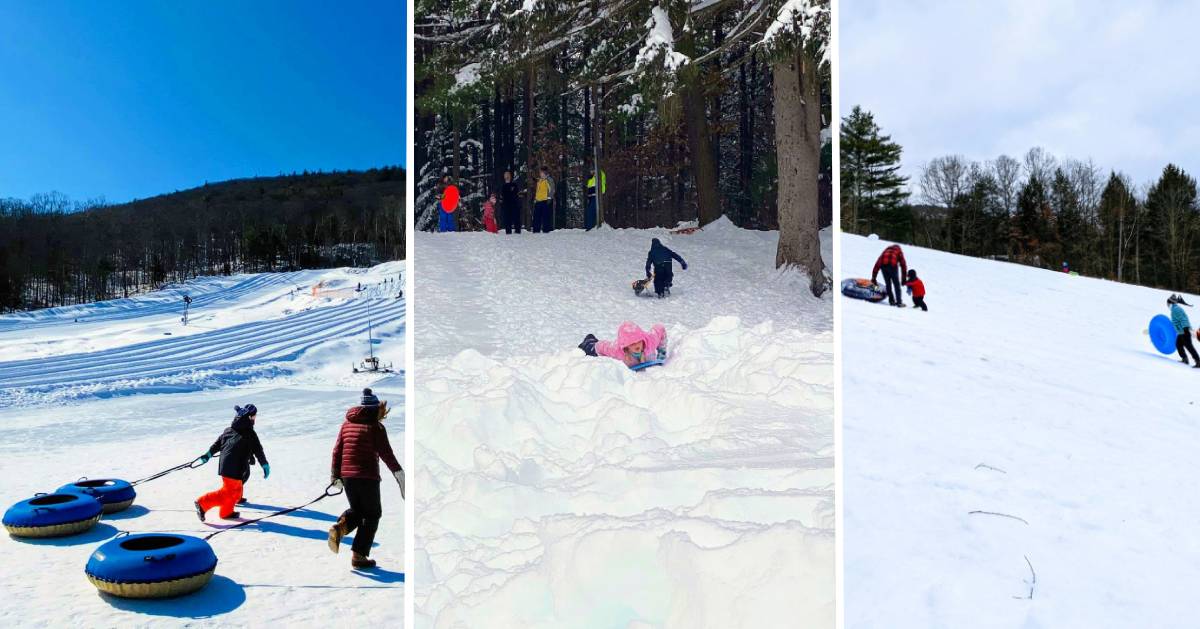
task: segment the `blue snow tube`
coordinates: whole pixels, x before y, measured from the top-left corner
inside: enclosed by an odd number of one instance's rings
[[[123,510],[132,505],[136,497],[136,492],[129,482],[119,479],[82,479],[79,481],[62,486],[57,491],[61,493],[79,493],[94,497],[101,503],[104,513],[115,513]]]
[[[9,534],[16,537],[56,537],[77,534],[90,528],[98,522],[102,513],[102,505],[94,498],[86,495],[73,493],[38,494],[33,498],[16,503],[5,512],[2,522]]]
[[[1159,352],[1165,354],[1173,354],[1176,350],[1176,344],[1177,334],[1171,319],[1165,315],[1159,314],[1152,318],[1149,325],[1149,333],[1152,343]]]
[[[841,290],[842,294],[848,297],[864,300],[871,302],[878,302],[887,297],[886,291],[877,284],[864,278],[849,278],[842,281],[841,286]]]
[[[149,533],[115,538],[101,545],[90,557],[85,568],[85,573],[90,582],[102,592],[125,598],[164,598],[184,595],[200,589],[206,585],[214,574],[217,558],[208,542],[192,536]]]

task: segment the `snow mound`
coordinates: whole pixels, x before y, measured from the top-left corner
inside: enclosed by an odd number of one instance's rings
[[[416,441],[419,483],[415,589],[418,627],[490,626],[529,627],[765,626],[787,617],[802,626],[832,626],[834,605],[833,338],[829,300],[812,298],[802,277],[773,269],[776,233],[744,231],[723,220],[689,236],[658,230],[559,231],[548,235],[417,234],[416,248],[431,270],[416,277],[419,300],[417,407],[426,418]],[[626,318],[644,325],[665,321],[671,355],[667,364],[637,374],[609,358],[588,358],[575,347],[588,331],[606,339]],[[688,260],[689,271],[677,271],[671,299],[636,298],[628,284],[641,275],[651,237],[658,237]]]
[[[1179,586],[1200,579],[1200,550],[1188,542],[1200,510],[1193,500],[1178,500],[1178,488],[1194,484],[1195,452],[1200,449],[1198,373],[1155,351],[1145,331],[1151,316],[1165,311],[1166,291],[905,246],[908,265],[918,270],[928,291],[929,313],[843,299],[845,625],[876,626],[884,609],[890,626],[1057,627],[1191,626],[1200,608]],[[843,234],[840,249],[846,276],[868,273],[885,243]]]

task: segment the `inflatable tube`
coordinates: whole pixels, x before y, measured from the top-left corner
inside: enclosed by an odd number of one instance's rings
[[[1165,315],[1160,314],[1152,318],[1149,325],[1149,333],[1152,343],[1159,352],[1168,355],[1176,352],[1176,342],[1177,334],[1170,318]]]
[[[15,504],[5,512],[2,523],[10,535],[18,537],[57,537],[77,534],[87,530],[98,522],[102,513],[102,505],[93,497],[75,493],[55,493],[53,494],[42,494]]]
[[[102,592],[125,598],[164,598],[184,595],[200,589],[206,585],[214,574],[217,561],[215,553],[207,542],[193,536],[151,533],[130,535],[113,539],[100,546],[90,557],[85,568],[85,573],[90,582]]]
[[[61,493],[78,493],[85,494],[97,499],[102,504],[103,512],[107,514],[121,511],[132,505],[136,497],[136,492],[129,482],[119,479],[84,479],[62,486],[57,491]]]
[[[841,286],[841,290],[842,294],[848,297],[864,300],[871,302],[877,302],[881,301],[887,297],[887,293],[883,288],[867,279],[857,278],[850,278],[842,281]]]

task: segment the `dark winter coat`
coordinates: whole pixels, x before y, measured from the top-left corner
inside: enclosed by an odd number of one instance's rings
[[[347,412],[332,453],[332,463],[331,476],[335,478],[359,478],[379,481],[380,477],[378,461],[382,459],[392,473],[402,469],[392,450],[385,427],[378,420],[378,407],[357,406],[350,408]]]
[[[876,279],[881,268],[885,266],[900,266],[900,277],[903,278],[907,276],[907,265],[902,251],[899,245],[890,245],[881,254],[877,260],[872,271],[872,277],[873,281]]]
[[[659,239],[654,238],[646,261],[645,271],[648,278],[651,273],[651,268],[655,265],[663,263],[668,263],[673,259],[679,262],[685,270],[687,265],[683,258],[673,251],[661,243]]]
[[[218,472],[220,476],[238,480],[246,480],[249,476],[249,468],[255,458],[260,465],[268,463],[258,436],[254,429],[253,421],[248,417],[242,417],[234,420],[231,426],[225,430],[209,448],[208,453],[212,455],[220,452]]]
[[[502,184],[501,195],[502,208],[504,212],[520,211],[521,204],[520,192],[516,181],[508,182]]]

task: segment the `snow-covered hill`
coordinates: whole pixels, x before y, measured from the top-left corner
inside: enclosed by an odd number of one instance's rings
[[[386,423],[396,455],[402,456],[404,436],[404,375],[351,374],[351,367],[367,353],[366,310],[369,302],[379,356],[402,367],[405,299],[397,299],[405,264],[396,261],[365,270],[347,269],[197,279],[184,285],[129,299],[0,317],[0,494],[7,505],[82,477],[142,478],[197,457],[232,420],[234,404],[254,403],[260,410],[257,426],[273,471],[265,481],[257,467],[246,487],[245,519],[312,500],[328,484],[330,451],[346,408],[357,403],[360,388],[371,385],[394,409]],[[371,572],[350,571],[348,549],[333,556],[325,546],[326,530],[346,506],[343,496],[326,499],[309,508],[217,536],[210,541],[219,561],[215,578],[200,593],[165,601],[131,601],[100,596],[84,576],[83,567],[94,548],[120,531],[184,533],[203,536],[229,524],[211,513],[207,524],[198,522],[191,501],[220,485],[215,462],[197,469],[180,471],[139,486],[137,502],[128,511],[106,517],[85,535],[41,541],[0,537],[0,626],[329,626],[345,622],[397,627],[403,620],[403,503],[394,484],[383,484],[384,515],[373,554],[381,568]],[[193,297],[188,326],[181,324],[181,295]]]
[[[1189,587],[1200,578],[1200,546],[1194,531],[1200,508],[1191,498],[1200,441],[1200,373],[1156,352],[1145,332],[1151,316],[1165,312],[1168,292],[905,246],[907,261],[925,281],[929,313],[843,299],[845,594],[846,625],[853,627],[1193,627],[1200,607]],[[842,273],[848,277],[868,275],[885,242],[844,234],[841,238]]]
[[[417,627],[696,627],[833,626],[834,566],[832,311],[830,299],[813,299],[802,276],[773,270],[776,233],[741,230],[723,220],[694,235],[673,235],[664,230],[559,231],[548,235],[418,234],[415,248],[422,265],[416,280],[418,383],[416,582]],[[586,358],[576,346],[587,332],[608,339],[625,320],[666,325],[672,356],[666,366],[635,374],[611,359]],[[651,237],[659,237],[688,261],[688,271],[677,270],[670,300],[634,296],[629,283],[641,276]]]

